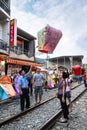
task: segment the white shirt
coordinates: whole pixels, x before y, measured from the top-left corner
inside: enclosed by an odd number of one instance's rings
[[[70,90],[70,86],[68,84],[70,81],[71,80],[67,78],[66,81],[66,92],[69,92]]]

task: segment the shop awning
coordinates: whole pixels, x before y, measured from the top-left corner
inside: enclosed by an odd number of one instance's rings
[[[5,54],[0,54],[0,60],[2,60],[6,58],[8,56]]]
[[[6,62],[7,63],[20,65],[31,66],[29,65],[36,66],[40,66],[40,64],[35,63],[26,61],[18,60],[11,59],[7,59]]]

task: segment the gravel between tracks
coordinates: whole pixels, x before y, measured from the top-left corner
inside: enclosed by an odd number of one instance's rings
[[[86,91],[81,98],[77,101],[75,101],[77,102],[73,104],[73,110],[70,114],[70,117],[68,118],[70,118],[68,122],[69,123],[60,123],[57,121],[55,125],[49,130],[87,130],[87,91]]]
[[[8,118],[9,118],[14,115],[19,113],[20,111],[21,113],[20,106],[20,99],[18,99],[14,100],[14,101],[10,103],[2,104],[0,108],[0,122]],[[53,89],[49,89],[45,92],[44,88],[43,90],[43,94],[42,101],[46,100],[54,96],[55,96],[55,94],[57,90],[57,88]],[[33,106],[35,103],[34,95],[32,96],[30,96],[30,101],[31,105],[29,106]]]

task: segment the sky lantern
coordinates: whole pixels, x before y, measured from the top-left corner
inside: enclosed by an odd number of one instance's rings
[[[16,96],[16,93],[14,89],[13,88],[10,77],[8,76],[3,76],[1,77],[0,78],[0,101],[6,99],[10,97]]]
[[[56,47],[58,43],[62,36],[62,32],[59,30],[52,27],[48,25],[42,29],[38,32],[38,49],[40,52],[47,53],[52,53]]]
[[[76,66],[72,66],[72,70],[75,76],[80,76],[82,72],[82,69],[80,65],[74,65]]]

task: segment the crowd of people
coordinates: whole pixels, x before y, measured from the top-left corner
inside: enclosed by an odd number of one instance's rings
[[[26,102],[26,108],[29,108],[30,106],[30,96],[33,96],[31,95],[35,94],[35,105],[40,104],[42,99],[43,92],[43,88],[44,88],[46,92],[48,88],[50,88],[57,87],[58,89],[58,93],[57,91],[56,96],[60,101],[61,106],[63,113],[63,118],[60,119],[60,122],[65,123],[63,122],[67,122],[69,118],[68,116],[69,114],[72,110],[71,93],[72,84],[73,80],[72,78],[72,74],[67,71],[52,71],[52,70],[48,72],[46,71],[45,73],[41,72],[41,69],[39,68],[36,69],[35,73],[32,74],[32,65],[29,70],[29,72],[25,73],[25,71],[23,70],[19,72],[17,72],[15,76],[11,75],[11,80],[13,84],[13,86],[15,90],[17,95],[20,95],[20,105],[21,111],[24,111],[25,107],[25,100]],[[86,73],[84,73],[83,78],[85,87],[87,86],[86,79]],[[68,108],[67,101],[69,102],[69,106]],[[34,93],[33,92],[34,89]]]
[[[39,104],[41,102],[43,91],[43,87],[42,89],[43,83],[46,90],[47,89],[46,85],[45,76],[44,77],[42,73],[40,73],[40,69],[38,68],[37,68],[35,73],[33,75],[32,72],[32,65],[29,70],[29,72],[25,73],[25,72],[24,70],[20,70],[22,71],[15,73],[17,74],[11,75],[11,79],[13,86],[13,87],[15,91],[17,96],[21,95],[20,96],[20,105],[21,111],[24,111],[25,102],[26,100],[26,108],[29,108],[30,106],[30,95],[33,96],[33,91],[34,89],[35,99],[35,105]],[[45,85],[44,83],[45,81]]]

